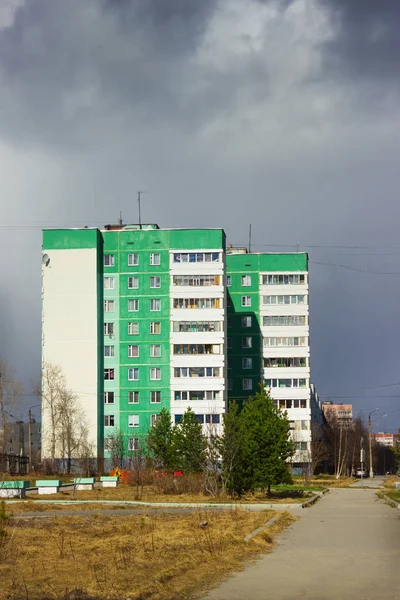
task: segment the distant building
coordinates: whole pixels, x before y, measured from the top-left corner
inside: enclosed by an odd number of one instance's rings
[[[353,411],[352,404],[334,404],[330,402],[323,402],[322,406],[322,410],[326,421],[330,424],[338,423],[341,427],[346,428],[353,428]]]
[[[4,454],[29,456],[29,424],[22,421],[12,422],[7,424],[7,434],[5,451],[0,447],[0,452],[6,453]],[[34,463],[40,461],[41,449],[41,423],[33,422],[31,424],[31,436],[32,458]],[[0,428],[0,439],[2,439],[2,428]]]
[[[389,433],[380,432],[376,433],[373,433],[372,436],[376,443],[383,445],[387,447],[392,447],[396,446],[398,440],[398,436],[397,434]]]

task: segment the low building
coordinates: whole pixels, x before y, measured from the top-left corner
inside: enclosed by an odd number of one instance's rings
[[[330,402],[323,402],[322,406],[322,410],[325,418],[329,425],[334,425],[336,422],[340,427],[347,428],[352,428],[354,424],[353,421],[353,411],[352,404],[334,404]]]
[[[0,453],[11,455],[29,456],[29,424],[22,421],[12,422],[7,424],[7,432],[5,449],[0,447]],[[41,451],[41,423],[39,422],[31,421],[31,441],[32,461],[35,463],[40,461]],[[3,431],[0,427],[0,439],[3,440]]]
[[[397,434],[389,433],[379,432],[377,433],[373,433],[372,436],[375,442],[379,444],[383,445],[387,447],[395,447],[397,444],[398,440],[398,436]]]

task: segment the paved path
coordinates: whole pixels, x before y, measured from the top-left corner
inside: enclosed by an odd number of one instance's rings
[[[367,478],[359,479],[354,483],[349,486],[349,487],[354,488],[352,487],[359,488],[377,488],[382,487],[385,480],[385,478],[383,477],[377,477],[371,478]]]
[[[398,600],[400,596],[400,512],[377,500],[375,491],[370,489],[336,489],[325,496],[313,507],[303,511],[300,519],[284,532],[276,550],[227,580],[218,588],[207,595],[207,600],[327,600]]]

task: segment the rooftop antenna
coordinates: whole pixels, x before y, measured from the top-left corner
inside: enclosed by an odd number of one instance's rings
[[[119,221],[118,221],[120,226],[122,226],[123,225],[122,212],[121,210],[120,213]]]
[[[138,207],[139,225],[140,229],[142,229],[141,216],[141,194],[146,193],[145,191],[138,191],[137,194]]]
[[[248,244],[249,249],[249,253],[251,253],[251,231],[252,227],[250,223],[249,228],[249,246]]]
[[[297,253],[299,253],[299,242],[297,242]]]

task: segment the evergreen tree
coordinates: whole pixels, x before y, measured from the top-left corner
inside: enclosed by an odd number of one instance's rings
[[[173,428],[171,424],[171,417],[169,411],[163,407],[155,424],[149,431],[147,443],[148,449],[156,464],[164,470],[173,470],[175,465],[173,438]]]
[[[184,414],[179,424],[173,428],[173,448],[174,452],[175,468],[187,473],[199,473],[203,471],[205,466],[207,441],[202,431],[202,426],[199,422],[193,410],[189,407]]]
[[[233,496],[237,495],[241,496],[243,489],[243,473],[242,446],[239,408],[237,402],[231,402],[228,410],[224,416],[224,432],[221,441],[222,479],[225,491],[229,492]]]
[[[242,486],[245,490],[266,489],[270,493],[272,485],[286,481],[290,481],[287,459],[293,455],[294,445],[290,438],[290,425],[285,413],[276,408],[266,389],[262,386],[260,391],[245,403],[239,418],[240,422],[241,456],[243,474]]]

